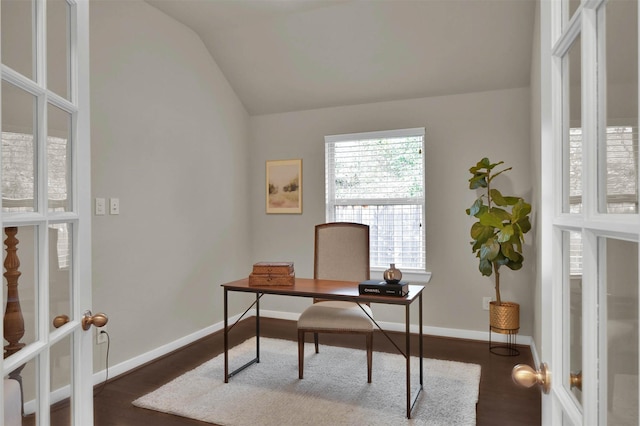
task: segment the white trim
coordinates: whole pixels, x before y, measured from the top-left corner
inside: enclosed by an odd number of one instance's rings
[[[113,366],[109,366],[109,377],[113,378],[126,373],[190,344],[215,332],[223,330],[224,322],[219,322],[147,352]],[[469,330],[423,326],[423,333],[426,335],[488,342],[488,331]],[[261,317],[297,321],[300,314],[288,312],[261,310]],[[540,359],[531,336],[517,335],[517,344],[530,346],[534,359]],[[378,322],[387,331],[404,332],[406,326],[402,323],[384,322]],[[96,386],[106,379],[106,370],[103,369],[93,374],[93,382]],[[506,342],[505,337],[494,333],[491,341]],[[412,334],[419,332],[417,324],[412,324],[409,329]],[[246,313],[248,320],[255,316],[255,310],[251,309]],[[229,323],[234,323],[240,316],[239,314],[229,318]]]
[[[425,133],[425,127],[420,127],[418,128],[413,128],[393,130],[380,131],[355,133],[325,136],[325,143],[330,142],[341,142],[347,140],[353,141],[356,140],[364,140],[382,138],[394,138],[418,136],[424,137]]]
[[[186,346],[217,331],[223,330],[224,325],[223,320],[217,323],[202,329],[152,350],[122,362],[114,366],[109,366],[109,377],[113,378],[117,376],[125,373],[145,364]],[[106,377],[106,370],[103,369],[93,374],[93,381],[94,385],[98,384],[104,381]],[[239,314],[229,318],[229,323],[234,323],[240,316]]]
[[[428,271],[423,271],[415,269],[414,270],[410,270],[402,269],[402,281],[406,281],[412,284],[423,285],[428,284],[430,281],[432,276],[432,272]],[[385,268],[377,267],[375,268],[370,268],[371,275],[372,277],[380,275],[387,269]]]

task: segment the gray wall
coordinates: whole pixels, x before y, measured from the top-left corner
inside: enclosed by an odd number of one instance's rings
[[[425,127],[427,218],[427,267],[434,274],[426,289],[425,308],[425,326],[484,331],[488,329],[488,311],[482,310],[482,297],[493,295],[493,278],[482,277],[477,269],[477,262],[471,251],[469,232],[472,222],[465,212],[478,195],[468,189],[469,168],[486,155],[493,161],[503,160],[515,169],[494,182],[503,193],[523,196],[531,202],[533,181],[530,160],[530,88],[516,89],[333,108],[250,117],[251,135],[250,184],[253,260],[283,260],[294,261],[297,276],[313,276],[313,226],[325,221],[324,196],[324,135],[418,127]],[[265,215],[265,160],[303,158],[303,215]],[[535,237],[535,230],[526,236],[525,263],[523,270],[516,272],[504,269],[501,275],[503,299],[521,303],[521,334],[533,335],[533,294],[535,257],[531,245]],[[299,313],[310,301],[274,297],[263,301],[262,309]],[[373,305],[376,319],[403,323],[403,311]]]
[[[216,64],[198,37],[188,28],[141,1],[92,1],[91,5],[92,177],[92,197],[119,197],[120,215],[93,216],[93,310],[106,312],[110,316],[109,329],[111,340],[110,364],[114,365],[173,341],[222,320],[222,298],[219,284],[244,274],[249,260],[249,200],[247,196],[248,116]],[[104,368],[104,344],[96,353],[96,369]]]

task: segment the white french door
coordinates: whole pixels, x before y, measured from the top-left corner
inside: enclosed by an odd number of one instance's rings
[[[4,359],[0,361],[5,386],[0,386],[0,419],[15,419],[22,425],[52,425],[51,405],[69,398],[70,403],[56,409],[69,411],[55,419],[69,419],[69,425],[93,425],[92,362],[92,330],[84,331],[83,320],[91,306],[91,284],[89,98],[89,21],[88,0],[0,0],[1,114],[2,145],[0,153],[0,180],[2,195],[0,220],[3,249],[4,280],[2,298],[3,314]]]
[[[541,244],[541,359],[551,372],[549,393],[543,397],[543,425],[638,425],[640,417],[638,405],[639,336],[638,319],[640,217],[638,213],[638,0],[541,1],[541,100],[542,166],[553,173],[542,173]]]

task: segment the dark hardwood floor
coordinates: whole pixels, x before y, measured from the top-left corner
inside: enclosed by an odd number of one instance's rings
[[[480,364],[482,369],[479,398],[477,406],[477,426],[518,425],[540,425],[540,393],[537,388],[525,389],[517,386],[511,381],[510,373],[513,366],[519,363],[533,364],[529,347],[519,346],[520,355],[511,357],[496,355],[489,352],[487,342],[424,336],[425,357]],[[171,426],[210,425],[202,422],[134,407],[132,401],[223,352],[223,334],[219,332],[126,374],[110,380],[102,390],[97,386],[94,400],[95,426]],[[295,322],[265,318],[261,320],[261,336],[296,340]],[[255,330],[253,319],[248,319],[237,325],[229,335],[232,346],[240,343],[253,335]],[[323,335],[320,343],[362,348],[365,342],[355,341],[344,335]],[[378,351],[394,352],[395,348],[382,334],[374,336],[374,349]],[[68,407],[62,407],[52,413],[52,425],[68,425]],[[401,344],[403,337],[402,333],[388,333]],[[411,346],[417,350],[417,335]]]

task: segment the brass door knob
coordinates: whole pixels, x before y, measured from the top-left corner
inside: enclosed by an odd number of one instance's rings
[[[519,364],[514,367],[512,371],[512,378],[515,383],[528,388],[536,384],[538,384],[544,394],[548,394],[551,386],[551,376],[546,363],[541,363],[539,370],[535,370],[530,366],[523,364]]]
[[[575,374],[571,373],[570,376],[570,387],[573,388],[577,388],[578,390],[582,390],[582,375],[581,370],[579,373]]]
[[[99,328],[107,324],[109,318],[103,313],[98,313],[94,315],[89,310],[84,313],[82,320],[82,324],[83,330],[87,330],[93,325]]]
[[[58,328],[62,326],[70,321],[70,318],[66,315],[57,315],[53,320],[53,326],[56,328]]]

